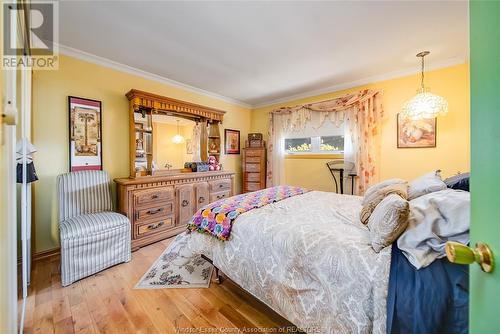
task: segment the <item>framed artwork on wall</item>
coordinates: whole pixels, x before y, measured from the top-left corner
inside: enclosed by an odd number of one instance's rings
[[[240,154],[240,130],[225,129],[224,134],[224,138],[225,154]]]
[[[101,111],[101,101],[94,100],[70,96],[68,97],[69,111],[69,133],[70,141],[69,145],[70,163],[70,171],[95,170],[102,170],[102,134]]]
[[[414,120],[404,119],[399,113],[397,116],[397,148],[436,148],[437,124],[437,118],[430,119]]]

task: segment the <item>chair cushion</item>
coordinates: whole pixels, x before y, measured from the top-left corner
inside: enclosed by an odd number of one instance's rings
[[[61,239],[77,238],[94,234],[98,234],[113,229],[121,227],[126,227],[131,224],[126,216],[113,212],[101,212],[99,213],[94,213],[75,216],[68,218],[60,223],[60,235]]]

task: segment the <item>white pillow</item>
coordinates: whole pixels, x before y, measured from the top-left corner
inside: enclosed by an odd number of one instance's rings
[[[402,179],[394,178],[395,179],[390,179],[382,181],[371,186],[366,190],[364,196],[362,204],[364,205],[368,202],[370,198],[374,196],[375,193],[384,188],[390,185],[403,184],[407,183],[407,181]]]
[[[408,200],[412,200],[418,197],[434,192],[447,189],[446,184],[442,180],[440,174],[440,170],[436,170],[436,171],[425,174],[422,176],[413,180],[409,185],[408,192]]]

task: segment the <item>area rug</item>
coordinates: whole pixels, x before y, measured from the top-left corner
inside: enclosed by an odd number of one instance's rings
[[[193,256],[188,253],[186,245],[188,240],[188,233],[182,233],[176,237],[168,247],[148,270],[136,285],[135,289],[184,288],[207,288],[209,287],[213,269],[213,265],[208,262],[199,255]]]

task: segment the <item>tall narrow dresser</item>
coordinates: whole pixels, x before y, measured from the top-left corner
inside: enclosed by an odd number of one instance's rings
[[[264,147],[252,148],[248,147],[243,149],[243,192],[250,192],[266,188],[266,148]]]

